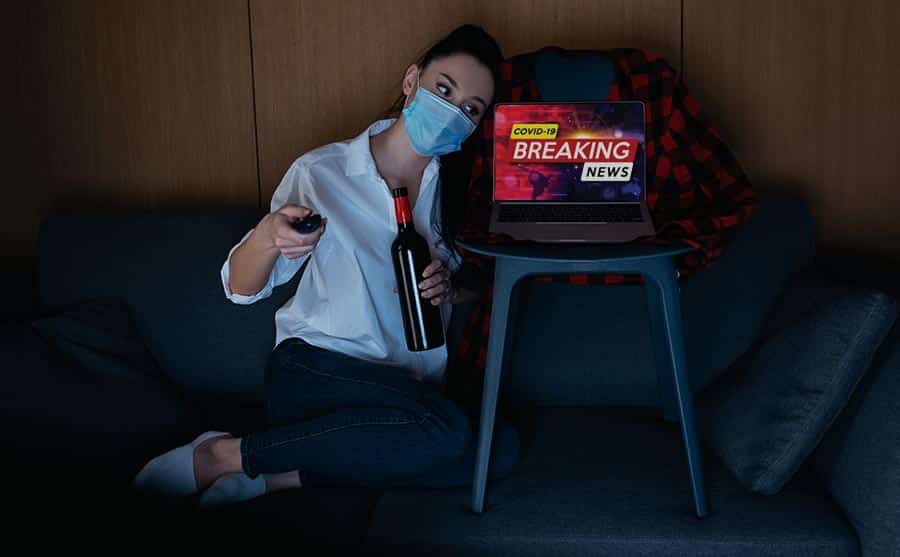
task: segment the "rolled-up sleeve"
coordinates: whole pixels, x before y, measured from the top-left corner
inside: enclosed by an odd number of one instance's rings
[[[239,246],[248,239],[254,229],[250,229],[229,251],[220,271],[221,281],[226,298],[236,304],[246,305],[271,296],[275,287],[290,281],[306,260],[312,252],[290,259],[280,252],[266,282],[259,291],[251,295],[246,295],[232,292],[229,285],[232,256]],[[289,203],[308,206],[305,200],[311,184],[308,170],[297,161],[291,166],[273,195],[270,205],[270,212],[274,212],[281,208],[284,204]]]
[[[267,297],[271,294],[274,287],[274,267],[270,274],[267,282],[260,291],[252,295],[245,295],[232,292],[229,285],[230,275],[230,266],[233,252],[249,237],[253,230],[251,228],[236,245],[231,248],[224,264],[221,269],[221,278],[226,298],[236,304],[240,304],[244,305],[253,303],[260,299]],[[279,258],[283,256],[279,255]]]

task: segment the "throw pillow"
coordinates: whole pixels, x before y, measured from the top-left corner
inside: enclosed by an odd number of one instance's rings
[[[822,304],[774,334],[757,342],[724,374],[697,395],[697,410],[702,438],[744,486],[753,493],[776,494],[799,468],[814,449],[849,398],[857,384],[868,368],[876,351],[895,321],[898,311],[898,301],[880,291],[860,288],[851,290]]]

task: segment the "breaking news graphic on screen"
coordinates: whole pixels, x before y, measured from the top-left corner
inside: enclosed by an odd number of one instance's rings
[[[497,104],[494,116],[494,199],[504,201],[639,201],[644,197],[645,131],[643,104],[639,102],[593,102],[589,103],[521,104]]]

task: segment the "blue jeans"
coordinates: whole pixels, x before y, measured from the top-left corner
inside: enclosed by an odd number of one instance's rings
[[[359,485],[371,487],[455,487],[471,485],[474,473],[479,411],[469,409],[446,397],[438,384],[414,380],[403,368],[363,360],[315,346],[295,337],[283,340],[271,353],[265,374],[265,408],[269,430],[242,437],[241,445],[242,467],[246,475],[299,471],[303,485]],[[497,412],[490,460],[489,479],[505,477],[519,459],[520,435],[510,419]]]

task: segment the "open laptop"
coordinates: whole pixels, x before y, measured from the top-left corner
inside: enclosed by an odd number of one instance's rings
[[[513,238],[543,242],[590,242],[607,243],[626,242],[642,236],[655,235],[655,229],[646,203],[645,103],[638,101],[511,102],[494,104],[494,123],[493,206],[489,232],[510,234]]]

